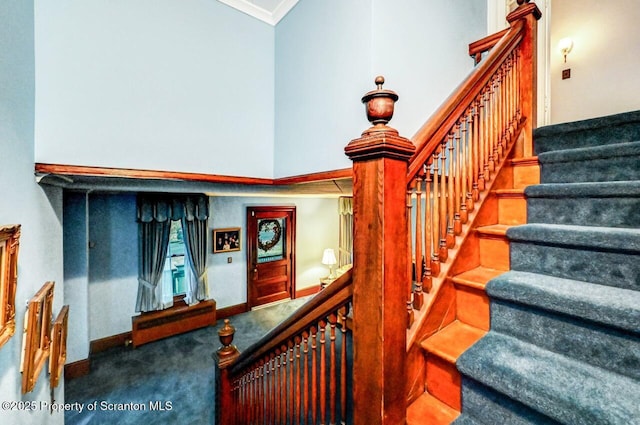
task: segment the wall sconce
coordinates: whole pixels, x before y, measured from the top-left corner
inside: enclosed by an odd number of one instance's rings
[[[330,270],[329,278],[335,278],[335,275],[333,271],[333,267],[337,262],[335,254],[333,249],[329,248],[328,248],[324,250],[322,261],[322,264],[330,266],[329,267],[329,272]]]
[[[573,47],[573,43],[572,39],[568,38],[564,38],[559,41],[559,48],[564,57],[564,61],[566,64],[566,60],[567,56],[571,51]]]

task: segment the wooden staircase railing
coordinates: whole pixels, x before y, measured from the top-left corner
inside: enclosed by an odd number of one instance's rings
[[[347,423],[352,402],[348,388],[351,365],[347,319],[352,298],[352,272],[348,270],[331,284],[242,354],[232,345],[234,330],[228,321],[219,332],[222,346],[216,353],[218,368],[216,378],[216,425],[268,424],[286,424]]]
[[[465,225],[495,174],[497,165],[503,160],[511,145],[515,143],[521,127],[524,135],[521,150],[523,154],[531,152],[531,129],[535,122],[535,52],[530,52],[535,46],[530,39],[540,13],[535,5],[521,2],[521,6],[509,15],[510,28],[471,44],[469,52],[478,61],[482,52],[491,49],[475,69],[414,136],[413,141],[417,148],[409,164],[407,179],[407,213],[412,234],[409,243],[409,256],[415,266],[406,305],[414,307],[408,310],[409,345],[413,343],[428,306],[424,299],[424,293],[438,288],[445,274],[446,265],[451,263],[450,250],[458,245],[456,241],[464,238]]]
[[[518,0],[519,7],[507,17],[510,28],[498,35],[488,37],[469,48],[479,65],[410,141],[387,125],[393,114],[393,106],[398,97],[393,91],[383,89],[384,78],[376,78],[377,88],[363,97],[371,127],[347,145],[344,152],[353,160],[354,260],[353,269],[346,273],[242,355],[232,346],[233,329],[227,325],[219,332],[223,347],[216,353],[218,365],[216,380],[216,421],[218,425],[323,423],[353,423],[357,425],[394,425],[407,423],[407,348],[413,345],[433,299],[452,259],[449,252],[468,229],[468,221],[507,152],[515,145],[521,156],[530,156],[532,151],[532,131],[536,121],[535,44],[536,21],[541,17],[538,8],[526,0]],[[346,314],[351,304],[353,313],[352,339],[347,339]],[[353,346],[353,362],[348,354],[347,341]],[[490,52],[480,61],[483,52],[490,48]]]

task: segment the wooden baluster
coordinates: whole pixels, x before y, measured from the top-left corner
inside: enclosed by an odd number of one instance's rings
[[[309,365],[309,332],[304,331],[302,335],[302,339],[303,353],[302,360],[303,374],[302,378],[303,382],[302,403],[303,423],[306,424],[309,419],[309,371],[308,373]]]
[[[440,236],[439,245],[439,259],[442,264],[448,260],[448,251],[446,238],[447,232],[447,205],[446,192],[447,194],[446,185],[446,171],[446,137],[441,144],[440,167],[440,191],[439,189],[440,203],[439,209],[440,215],[439,219],[440,227],[439,232]]]
[[[428,293],[432,290],[432,260],[433,256],[432,243],[433,238],[432,235],[433,230],[432,221],[432,192],[431,188],[432,182],[431,166],[432,158],[430,158],[425,168],[425,188],[426,192],[425,201],[425,274],[422,280],[422,289]]]
[[[451,130],[454,131],[449,133],[447,141],[447,147],[449,151],[448,157],[449,159],[448,164],[447,195],[447,223],[446,246],[450,249],[455,246],[454,223],[454,189],[455,183],[454,166],[455,162],[454,149],[454,134],[455,130]]]
[[[460,120],[456,125],[456,131],[454,135],[454,144],[455,142],[454,150],[455,154],[454,169],[454,206],[453,229],[454,235],[459,235],[462,233],[461,210],[461,195],[462,191],[461,186],[462,181],[461,176],[461,163],[462,159],[461,148],[461,143],[462,123]]]
[[[276,389],[275,380],[275,358],[273,353],[269,357],[267,365],[267,385],[268,395],[267,399],[268,407],[267,424],[271,425],[275,425],[275,393]]]
[[[485,187],[485,169],[484,165],[485,161],[485,137],[486,129],[485,91],[480,93],[478,103],[478,115],[477,119],[478,129],[478,137],[477,141],[478,147],[477,157],[478,173],[477,186],[478,194],[478,198],[474,199],[477,201],[479,198],[479,193],[484,191]]]
[[[280,423],[286,423],[287,415],[287,370],[288,361],[287,356],[287,346],[282,346],[280,350],[281,351],[280,364],[281,364],[280,371],[280,386],[279,390],[280,394]]]
[[[469,133],[469,121],[471,113],[470,109],[465,112],[461,129],[460,160],[461,173],[460,218],[462,224],[466,224],[468,221],[468,214],[469,212],[467,208],[468,200],[471,196],[468,176],[468,155]]]
[[[318,373],[317,354],[317,338],[318,336],[316,327],[311,327],[311,350],[312,354],[311,377],[311,423],[315,425],[317,422],[318,388],[317,377]]]
[[[469,181],[468,185],[470,192],[470,200],[468,197],[467,208],[469,213],[473,212],[475,208],[474,202],[477,200],[479,195],[477,183],[478,177],[477,158],[478,122],[478,108],[477,99],[472,102],[471,110],[468,147],[468,157]]]
[[[336,411],[337,405],[336,403],[337,399],[337,367],[336,344],[336,333],[337,317],[335,313],[329,315],[328,319],[330,326],[329,344],[330,358],[330,365],[329,383],[330,423],[332,425],[336,425],[337,409]]]
[[[294,423],[298,425],[300,424],[301,412],[301,370],[301,338],[298,336],[294,338],[295,349],[294,347],[295,357],[295,392],[294,415]]]
[[[288,344],[288,356],[289,361],[288,374],[288,392],[287,390],[288,398],[288,423],[293,425],[296,412],[295,401],[295,356],[294,349],[295,345],[293,340],[290,340]]]
[[[281,354],[279,350],[276,350],[275,360],[274,381],[274,423],[281,423],[281,400],[282,392],[281,394],[282,383],[281,378],[282,374],[281,369]]]
[[[413,268],[412,263],[410,260],[407,265],[407,274],[406,278],[407,284],[406,312],[407,316],[407,329],[410,329],[414,322],[414,314],[412,306],[413,278]],[[407,252],[408,258],[413,258],[413,253],[411,237],[412,231],[411,232],[412,220],[412,188],[409,186],[406,193],[407,225],[407,233],[408,237],[407,244]]]
[[[346,425],[347,415],[347,323],[348,305],[339,310],[341,325],[341,349],[340,380],[340,400],[341,412],[340,417],[341,421],[341,425]]]
[[[433,162],[434,166],[433,177],[433,224],[432,228],[433,244],[433,253],[431,265],[433,276],[439,276],[440,272],[439,241],[440,241],[439,232],[440,227],[439,224],[440,209],[439,188],[439,149],[433,155]]]
[[[508,124],[508,117],[507,88],[508,84],[507,63],[505,62],[502,67],[502,75],[500,91],[501,95],[500,102],[501,106],[500,123],[500,131],[501,135],[499,147],[500,157],[501,159],[505,155],[508,142],[509,133]]]
[[[325,320],[321,320],[319,324],[320,342],[320,391],[319,398],[320,404],[319,411],[321,424],[326,425],[326,395],[327,391],[326,378],[327,374],[326,369],[326,326],[327,324]]]
[[[416,203],[416,253],[415,268],[416,282],[413,297],[413,308],[419,311],[422,307],[423,302],[422,287],[423,263],[422,242],[423,238],[422,233],[423,228],[422,225],[422,187],[423,175],[421,174],[417,176],[415,181]]]
[[[494,126],[493,154],[493,162],[494,172],[496,167],[499,162],[500,156],[499,157],[500,146],[501,130],[500,126],[501,116],[501,105],[500,101],[501,97],[501,73],[499,68],[495,77],[494,94]]]
[[[494,152],[495,130],[495,111],[494,92],[495,80],[491,79],[487,88],[487,97],[485,110],[487,113],[487,124],[486,153],[487,157],[485,169],[485,182],[489,182],[492,178],[492,173],[495,171]]]

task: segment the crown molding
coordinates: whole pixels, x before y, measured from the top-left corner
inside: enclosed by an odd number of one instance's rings
[[[266,10],[247,0],[218,0],[218,1],[270,25],[274,26],[296,5],[299,0],[283,0],[277,5],[273,11]]]

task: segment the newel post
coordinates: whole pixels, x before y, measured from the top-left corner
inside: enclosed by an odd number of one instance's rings
[[[353,277],[354,351],[353,375],[354,423],[358,425],[387,425],[406,424],[406,376],[405,369],[407,320],[406,309],[406,277],[409,259],[407,255],[408,231],[406,211],[406,180],[408,160],[416,150],[411,141],[400,136],[396,130],[386,125],[393,115],[394,102],[399,98],[393,91],[381,89],[385,78],[376,77],[377,89],[369,92],[361,100],[366,104],[367,116],[373,126],[362,133],[362,137],[353,140],[345,147],[345,152],[353,162],[354,253]]]
[[[219,338],[222,345],[213,355],[217,365],[215,384],[215,394],[216,402],[215,409],[216,425],[234,425],[236,408],[234,404],[233,389],[233,384],[229,375],[229,369],[234,363],[240,354],[236,346],[232,344],[235,332],[235,328],[229,324],[229,319],[225,319],[224,325],[218,332]]]
[[[524,136],[523,157],[529,157],[533,156],[533,130],[537,125],[537,21],[541,18],[542,14],[535,3],[529,3],[529,0],[516,0],[519,6],[505,18],[512,27],[517,20],[524,20],[525,26],[524,36],[520,44],[519,53],[519,68],[518,73],[520,84],[520,103],[522,116],[527,118],[524,128]]]

